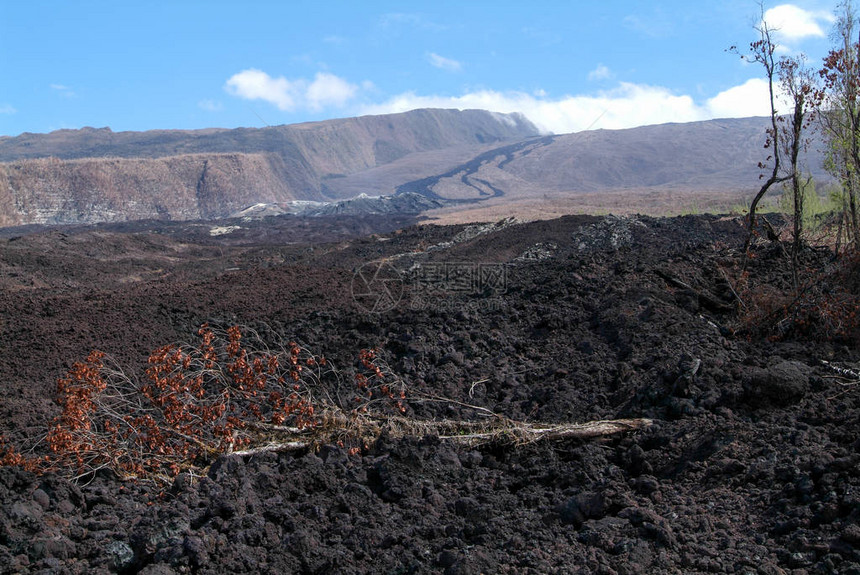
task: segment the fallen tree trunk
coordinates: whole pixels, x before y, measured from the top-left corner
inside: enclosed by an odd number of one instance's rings
[[[477,422],[461,422],[448,420],[436,421],[418,421],[401,418],[393,418],[369,424],[377,436],[385,429],[393,438],[420,435],[438,435],[439,439],[469,446],[491,443],[524,444],[543,440],[592,439],[647,428],[652,424],[652,420],[643,418],[591,421],[579,424],[531,424],[506,420],[487,423]],[[349,432],[354,421],[345,427],[330,428],[327,433],[322,434],[318,432],[300,433],[301,437],[294,435],[243,450],[233,451],[232,455],[243,456],[271,452],[281,452],[301,450],[324,443],[334,438],[336,431]],[[368,421],[362,421],[361,425],[368,426]]]
[[[619,419],[617,420],[602,420],[578,424],[561,424],[548,426],[544,424],[516,424],[511,427],[480,433],[439,436],[442,439],[469,445],[478,445],[484,443],[510,440],[514,442],[530,442],[542,440],[581,439],[589,439],[617,434],[649,427],[653,421],[649,419]]]

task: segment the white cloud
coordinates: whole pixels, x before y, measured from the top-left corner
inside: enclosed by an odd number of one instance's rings
[[[198,102],[198,107],[206,111],[211,112],[215,112],[223,110],[223,105],[220,101],[209,99],[205,99]]]
[[[308,107],[315,111],[318,111],[325,107],[331,106],[341,108],[357,94],[358,87],[332,74],[320,72],[316,74],[314,81],[307,88],[304,95]]]
[[[787,41],[800,40],[809,37],[825,37],[826,33],[821,24],[831,24],[835,21],[833,15],[824,11],[808,11],[791,4],[782,4],[766,10],[762,19],[777,36]]]
[[[458,61],[441,56],[432,52],[427,55],[429,63],[434,67],[448,71],[457,72],[462,69],[462,64]]]
[[[706,107],[710,115],[714,118],[760,116],[769,116],[771,112],[767,80],[759,78],[753,78],[738,86],[733,87],[721,92],[706,102]]]
[[[588,79],[593,81],[596,80],[601,80],[610,79],[613,75],[610,69],[606,66],[602,64],[598,64],[598,66],[588,74]]]
[[[69,87],[62,84],[58,84],[54,83],[49,86],[52,90],[64,97],[74,97],[75,95],[74,91]]]
[[[382,104],[367,108],[366,113],[383,113],[400,112],[423,107],[469,109],[476,108],[505,113],[522,112],[544,132],[565,133],[587,129],[600,117],[599,123],[595,127],[612,129],[669,122],[682,122],[702,119],[703,113],[688,96],[675,96],[662,88],[623,83],[614,90],[594,95],[570,96],[554,100],[520,92],[497,92],[488,90],[470,93],[457,97],[419,96],[412,93],[401,94]]]
[[[295,98],[298,86],[283,77],[273,78],[261,70],[253,69],[247,69],[232,76],[226,83],[225,89],[230,93],[241,98],[253,100],[260,99],[276,105],[281,110],[288,111],[296,108]]]
[[[17,110],[12,106],[8,104],[0,104],[0,114],[9,115],[17,113]]]
[[[308,109],[314,111],[319,111],[326,107],[343,107],[358,93],[358,87],[332,74],[323,72],[317,73],[312,82],[305,79],[289,80],[283,77],[273,78],[263,71],[255,69],[247,69],[232,76],[225,84],[225,90],[232,95],[245,99],[267,101],[283,111],[294,111],[298,109]]]
[[[699,104],[690,95],[676,94],[663,87],[620,82],[614,89],[587,95],[571,95],[553,99],[540,92],[533,94],[518,92],[499,92],[487,90],[468,93],[458,97],[424,96],[409,92],[398,95],[383,103],[364,107],[360,113],[377,114],[402,112],[418,108],[484,109],[501,113],[521,112],[543,131],[560,134],[590,129],[621,129],[644,125],[677,122],[687,122],[728,117],[766,116],[770,114],[767,86],[762,80],[754,79],[722,92]]]

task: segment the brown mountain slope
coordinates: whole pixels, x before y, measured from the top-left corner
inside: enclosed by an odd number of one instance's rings
[[[763,117],[648,126],[625,130],[600,130],[544,137],[519,115],[505,116],[482,111],[418,110],[410,113],[256,129],[112,133],[108,130],[84,130],[0,139],[0,159],[52,152],[51,159],[20,159],[0,164],[0,225],[162,219],[220,218],[257,203],[280,204],[294,200],[330,201],[354,197],[414,193],[429,197],[432,204],[451,204],[430,214],[446,221],[488,220],[513,214],[527,219],[588,211],[675,213],[689,209],[725,209],[752,195],[760,185],[758,164],[769,153],[763,147],[767,122]],[[803,163],[819,183],[829,179],[822,166],[821,143],[812,141]],[[108,153],[112,158],[56,159]]]
[[[764,148],[766,119],[748,118],[649,126],[624,130],[600,130],[545,137],[499,147],[426,181],[425,191],[444,197],[485,197],[487,184],[497,188],[508,198],[547,193],[583,193],[618,189],[675,188],[680,190],[723,189],[728,191],[751,190],[758,187],[759,163],[768,153]],[[821,167],[821,155],[814,142],[803,161],[817,178],[827,178]],[[411,191],[418,191],[418,182],[408,186]]]
[[[254,128],[187,130],[154,130],[142,132],[113,132],[109,128],[70,130],[60,130],[45,134],[25,133],[15,137],[0,137],[0,162],[34,158],[53,157],[64,159],[95,157],[153,158],[185,154],[214,153],[273,153],[284,156],[304,155],[321,174],[344,174],[386,163],[410,153],[467,144],[486,144],[537,135],[536,127],[520,114],[498,114],[481,110],[422,109],[398,114],[338,119],[311,123]]]
[[[458,213],[461,221],[496,218],[513,213],[523,216],[525,205],[530,212],[548,210],[548,215],[592,210],[664,212],[680,201],[691,207],[722,209],[755,193],[761,184],[759,162],[765,160],[769,152],[763,148],[768,120],[764,118],[714,120],[694,123],[656,125],[624,130],[596,130],[556,136],[547,136],[503,145],[435,175],[400,185],[398,190],[421,193],[438,199],[461,200],[480,200],[480,204],[444,208],[440,214]],[[811,173],[819,184],[831,178],[823,169],[822,142],[813,140],[803,158],[804,171]],[[389,173],[397,167],[397,163],[377,168],[376,172]],[[344,186],[365,175],[358,174],[339,184]]]
[[[184,219],[222,217],[251,204],[330,199],[325,181],[364,171],[409,155],[435,150],[484,148],[489,144],[535,136],[538,130],[520,115],[501,115],[483,111],[421,110],[406,113],[257,129],[130,132],[115,133],[107,129],[63,130],[42,135],[27,134],[0,140],[0,198],[0,225],[118,221],[149,218]]]

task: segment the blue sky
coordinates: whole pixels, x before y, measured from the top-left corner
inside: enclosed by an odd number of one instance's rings
[[[105,125],[116,131],[277,125],[358,115],[397,112],[420,107],[483,108],[502,112],[521,111],[546,132],[567,133],[592,127],[612,129],[647,124],[767,114],[767,102],[760,68],[725,52],[730,45],[746,46],[753,40],[760,11],[757,0],[688,1],[446,1],[245,1],[78,1],[2,0],[0,4],[0,135]],[[770,25],[780,28],[778,39],[785,53],[804,52],[816,66],[828,49],[835,0],[798,0],[792,3],[765,3]]]

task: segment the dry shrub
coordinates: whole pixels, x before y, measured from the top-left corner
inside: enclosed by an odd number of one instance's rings
[[[484,408],[430,395],[417,395],[416,401],[441,401],[472,409],[483,417],[481,421],[419,420],[409,417],[404,382],[392,374],[376,350],[360,350],[352,377],[346,378],[323,358],[315,356],[293,341],[268,348],[254,332],[247,339],[236,326],[220,332],[206,325],[200,328],[198,345],[169,345],[152,352],[143,377],[131,377],[102,352],[94,351],[83,361],[76,362],[58,384],[58,401],[63,411],[54,419],[45,441],[52,455],[40,458],[23,456],[0,440],[0,465],[17,465],[38,473],[55,471],[75,481],[105,468],[122,478],[168,481],[182,471],[203,468],[222,452],[248,456],[258,452],[313,448],[327,442],[343,446],[351,455],[368,448],[369,443],[387,431],[393,436],[434,434],[469,445],[505,440],[516,443],[545,439],[590,438],[626,432],[652,424],[647,418],[550,425],[511,421]]]
[[[809,281],[808,285],[793,304],[791,311],[796,329],[799,334],[809,338],[850,342],[857,341],[860,336],[860,254],[855,252],[845,255],[833,266]]]
[[[0,434],[0,467],[9,466],[16,466],[32,472],[39,472],[43,470],[48,461],[46,457],[39,458],[23,456],[14,446],[9,445],[5,437]]]
[[[742,278],[739,298],[743,303],[739,317],[740,332],[752,337],[766,337],[775,340],[797,338],[825,341],[854,342],[860,339],[860,254],[849,254],[819,270],[805,271],[803,284],[796,290],[776,287],[769,284],[752,284],[746,276]]]
[[[790,302],[790,296],[784,291],[770,284],[752,285],[746,278],[742,287],[738,291],[740,300],[743,304],[739,318],[740,332],[753,336],[770,335],[775,319],[783,315]]]
[[[404,412],[405,389],[387,370],[373,350],[361,350],[354,382],[346,382],[324,357],[318,357],[291,340],[269,349],[255,332],[247,340],[238,326],[221,331],[204,324],[198,332],[198,345],[167,345],[152,352],[143,378],[131,377],[102,352],[94,351],[83,361],[76,362],[58,384],[58,401],[62,409],[51,425],[46,441],[52,455],[46,459],[29,459],[8,448],[0,464],[21,465],[40,471],[62,470],[77,478],[106,467],[121,477],[169,477],[192,465],[203,465],[217,455],[253,445],[278,429],[296,432],[315,429],[330,418],[333,411],[343,412],[348,401],[353,413],[391,410]]]

